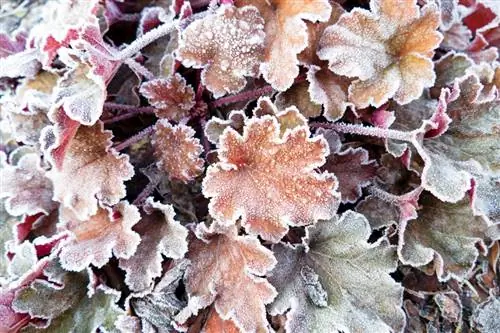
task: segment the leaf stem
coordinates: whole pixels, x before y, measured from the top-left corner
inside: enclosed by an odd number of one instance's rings
[[[246,91],[242,93],[237,94],[221,98],[208,104],[210,108],[215,108],[223,106],[229,104],[231,104],[243,101],[252,100],[257,98],[265,94],[273,92],[273,87],[269,85],[264,87],[253,90]]]
[[[357,124],[349,124],[340,122],[336,123],[328,123],[312,122],[309,126],[313,128],[325,128],[332,129],[336,131],[349,134],[353,134],[376,137],[386,139],[391,139],[403,141],[410,142],[414,139],[415,133],[413,132],[408,132],[390,129],[387,129],[370,126],[366,126]]]
[[[146,186],[136,198],[133,202],[132,204],[136,206],[141,206],[143,205],[146,198],[151,195],[151,194],[154,190],[157,184],[156,184],[153,182],[149,182]]]
[[[148,80],[151,80],[155,78],[154,74],[141,64],[139,63],[135,60],[131,58],[129,58],[124,61],[124,63],[137,74],[141,75],[142,76]]]
[[[155,28],[149,31],[140,37],[135,40],[129,45],[116,54],[116,60],[124,60],[133,56],[137,53],[143,48],[156,40],[166,35],[170,34],[174,30],[176,25],[179,21],[171,21]]]
[[[150,125],[152,126],[147,127],[137,134],[122,142],[118,144],[113,147],[116,151],[121,151],[135,143],[152,134],[154,130],[154,125]]]

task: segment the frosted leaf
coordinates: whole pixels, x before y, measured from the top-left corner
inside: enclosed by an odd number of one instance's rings
[[[29,272],[36,264],[38,261],[36,250],[34,245],[28,241],[24,241],[24,242],[11,248],[9,252],[14,255],[9,264],[7,270],[9,274],[12,279],[18,278]]]
[[[203,331],[205,333],[239,333],[241,332],[235,324],[230,320],[226,320],[222,319],[215,309],[212,308],[209,313],[204,326]]]
[[[94,125],[101,115],[104,102],[106,98],[106,84],[103,78],[94,74],[91,66],[82,62],[78,62],[61,77],[54,92],[54,99],[52,111],[62,107],[70,118],[79,122],[84,125]]]
[[[458,5],[459,0],[438,0],[437,3],[439,8],[441,12],[441,30],[447,30],[455,23],[460,21],[460,15]]]
[[[471,31],[462,23],[460,22],[454,24],[447,30],[443,32],[443,39],[440,46],[441,48],[448,49],[463,51],[468,49],[472,35]]]
[[[242,332],[267,332],[267,325],[265,305],[270,303],[276,297],[276,291],[263,276],[273,268],[276,262],[271,251],[261,245],[255,236],[238,236],[236,228],[231,226],[224,235],[211,232],[204,224],[199,224],[196,233],[197,237],[190,240],[187,258],[191,263],[185,274],[185,286],[189,297],[187,307],[181,311],[176,320],[183,323],[192,315],[213,303],[216,311],[223,320],[232,320]]]
[[[80,125],[80,123],[68,117],[63,108],[60,108],[55,110],[48,115],[53,125],[45,127],[40,134],[40,141],[41,149],[44,153],[44,157],[53,164],[56,168],[61,169],[65,154],[70,144],[77,132]]]
[[[349,86],[349,98],[357,107],[362,108],[371,105],[379,107],[393,97],[399,104],[406,104],[420,96],[424,88],[432,86],[435,79],[431,57],[441,41],[442,37],[436,30],[440,23],[439,11],[435,5],[431,4],[419,9],[414,0],[372,0],[370,4],[371,11],[356,8],[350,12],[342,15],[336,23],[325,30],[319,44],[318,55],[320,59],[329,61],[329,68],[336,74],[359,78]]]
[[[272,315],[286,313],[287,322],[285,326],[286,332],[328,332],[340,331],[348,333],[359,332],[401,332],[405,324],[404,313],[400,308],[402,300],[403,288],[390,277],[389,273],[393,272],[397,266],[396,250],[383,239],[373,244],[367,243],[371,232],[368,221],[360,214],[348,210],[340,219],[319,222],[316,226],[307,228],[308,245],[295,248],[284,244],[278,244],[273,247],[278,263],[268,280],[278,289],[278,296],[268,309]],[[310,287],[314,285],[317,291],[323,290],[328,297],[320,296],[322,292],[314,293],[319,296],[311,297]]]
[[[49,124],[47,113],[51,104],[51,94],[57,80],[57,75],[47,72],[41,72],[31,79],[24,80],[16,89],[15,97],[9,98],[6,95],[2,100],[2,109],[5,113],[15,139],[26,144],[34,145],[38,143],[42,128]]]
[[[155,113],[157,117],[169,119],[169,120],[178,121],[189,116],[189,112],[195,104],[194,97],[194,91],[192,87],[186,84],[186,80],[177,73],[175,75],[165,79],[161,78],[146,82],[141,85],[140,93],[147,98],[150,104],[156,108]]]
[[[175,214],[172,205],[165,205],[154,201],[150,196],[145,203],[145,208],[146,214],[142,216],[141,220],[133,229],[141,235],[141,241],[134,255],[128,259],[120,259],[119,265],[126,273],[125,282],[131,290],[138,291],[145,290],[153,284],[154,278],[161,276],[163,256],[169,258],[178,259],[182,258],[187,251],[187,242],[186,240],[188,233],[187,229],[174,219]]]
[[[301,114],[308,118],[312,118],[317,117],[321,115],[321,104],[312,101],[308,91],[309,85],[307,82],[302,82],[294,85],[286,91],[278,93],[275,100],[275,104],[278,109],[283,110],[290,107],[295,106],[299,111],[300,109]]]
[[[261,117],[265,115],[269,115],[276,118],[280,127],[280,136],[281,138],[286,134],[287,130],[290,131],[298,127],[302,127],[307,125],[307,119],[304,117],[296,106],[292,106],[288,107],[283,110],[279,110],[268,97],[261,97],[257,102],[257,106],[254,108],[253,113],[256,117]]]
[[[245,76],[257,76],[259,63],[263,52],[264,32],[264,22],[256,8],[249,6],[238,8],[230,6],[221,6],[216,12],[192,23],[182,32],[177,55],[184,65],[188,67],[203,68],[202,75],[202,82],[213,94],[216,99],[228,93],[235,93],[243,89],[246,83]]]
[[[41,9],[40,17],[41,21],[30,30],[29,41],[34,44],[37,49],[41,50],[41,60],[44,66],[50,65],[60,49],[69,46],[70,42],[79,38],[79,31],[84,24],[97,23],[98,0],[76,1],[57,0],[49,2]]]
[[[310,69],[313,66],[322,67],[326,67],[327,63],[319,59],[317,53],[319,42],[324,31],[327,27],[336,23],[341,15],[346,12],[339,2],[329,2],[332,9],[328,20],[321,20],[315,23],[310,22],[306,22],[308,36],[307,40],[308,46],[298,55],[298,59],[301,65],[304,65]]]
[[[472,315],[471,322],[473,327],[482,333],[492,333],[500,331],[500,320],[498,314],[500,311],[500,299],[494,296],[490,296],[487,300],[477,306],[477,307]]]
[[[450,52],[438,60],[435,64],[436,79],[434,87],[441,88],[452,85],[456,79],[460,78],[466,75],[466,71],[473,63],[471,59],[467,55],[460,53]]]
[[[467,69],[466,73],[470,76],[476,76],[479,80],[481,86],[478,92],[475,102],[478,103],[483,103],[492,102],[500,97],[499,89],[500,91],[500,65],[492,66],[487,63],[482,63],[478,65],[474,65]]]
[[[445,319],[451,322],[458,323],[462,320],[462,313],[463,309],[460,297],[456,292],[452,291],[450,292],[443,292],[436,294],[433,298],[434,301],[439,308],[442,315]]]
[[[33,77],[37,74],[41,67],[41,66],[37,59],[39,54],[37,50],[33,49],[28,49],[21,52],[14,54],[8,56],[4,58],[0,58],[0,78],[5,77],[15,78],[20,77]]]
[[[1,181],[0,194],[0,198],[6,198],[5,205],[6,210],[9,214],[14,216],[25,215],[34,215],[41,212],[48,215],[56,205],[52,200],[53,192],[53,186],[51,181],[46,175],[46,171],[42,168],[40,157],[36,153],[31,153],[21,157],[16,165],[6,165],[0,169],[0,177]]]
[[[214,144],[218,144],[220,136],[221,136],[226,128],[230,127],[237,131],[241,133],[244,126],[244,123],[247,118],[244,111],[236,110],[231,111],[226,120],[215,117],[210,118],[205,127],[205,134],[207,138],[210,142]]]
[[[479,253],[476,243],[484,243],[489,225],[482,216],[474,216],[467,197],[456,203],[444,203],[428,193],[423,193],[419,202],[422,207],[418,212],[418,218],[400,226],[400,238],[398,248],[400,260],[405,264],[410,264],[414,266],[422,266],[428,264],[434,259],[434,266],[439,280],[446,280],[453,276],[459,279],[465,278],[472,270]]]
[[[26,37],[25,33],[19,32],[14,35],[10,36],[6,33],[0,31],[0,58],[4,58],[10,55],[15,54],[21,52],[25,49],[26,41]]]
[[[47,327],[40,327],[30,324],[21,330],[22,333],[42,333],[63,332],[86,333],[98,330],[106,332],[112,331],[115,327],[115,323],[119,315],[123,315],[124,311],[118,308],[117,304],[118,292],[100,286],[90,298],[86,292],[89,281],[86,272],[77,273],[64,271],[55,263],[50,263],[44,273],[48,276],[48,280],[37,279],[17,293],[13,305],[16,311],[29,313],[31,317],[50,320]]]
[[[266,34],[265,43],[264,61],[260,66],[260,70],[266,81],[270,83],[274,89],[284,91],[291,87],[295,78],[299,73],[299,62],[297,58],[298,54],[308,46],[308,35],[307,26],[304,20],[315,22],[318,21],[328,21],[331,11],[331,6],[327,0],[302,0],[298,1],[262,0],[236,0],[235,5],[239,7],[250,5],[257,7],[265,22],[265,30]]]
[[[349,106],[353,107],[352,103],[348,102],[348,98],[347,94],[351,79],[334,74],[328,70],[315,66],[311,66],[306,77],[310,83],[309,88],[309,92],[311,100],[316,103],[324,105],[324,117],[330,121],[335,121],[341,118]]]
[[[61,249],[59,256],[63,268],[74,271],[79,271],[84,269],[91,264],[97,267],[101,267],[106,264],[113,255],[119,258],[128,259],[135,253],[141,238],[132,228],[140,219],[140,215],[137,208],[123,201],[116,205],[113,209],[105,208],[99,208],[96,214],[85,220],[78,220],[71,212],[65,211],[61,219],[64,223],[62,229],[69,231],[70,236],[69,239],[60,245]]]
[[[186,269],[189,263],[186,259],[180,261],[176,261],[173,267],[169,269],[156,285],[151,293],[144,295],[140,293],[135,297],[130,298],[130,305],[133,309],[135,314],[141,318],[141,322],[143,329],[147,332],[157,332],[152,328],[155,326],[159,329],[170,329],[175,324],[173,318],[181,309],[185,307],[187,303],[184,299],[180,300],[176,295],[176,291],[181,283]],[[149,331],[145,328],[152,327]]]
[[[98,208],[98,201],[108,205],[115,204],[126,195],[124,182],[134,176],[134,171],[127,155],[120,155],[111,147],[111,131],[103,131],[103,124],[99,122],[92,127],[80,126],[72,140],[68,143],[60,168],[55,167],[46,173],[52,181],[54,186],[54,200],[61,202],[63,206],[71,209],[80,220],[85,220],[96,213]]]
[[[368,151],[363,148],[360,147],[356,148],[349,148],[339,152],[335,152],[328,156],[325,164],[321,169],[332,173],[337,177],[339,184],[339,190],[341,194],[342,203],[355,203],[362,195],[362,188],[363,188],[371,184],[377,170],[377,164],[375,160],[369,160]]]
[[[242,217],[241,224],[251,234],[257,234],[268,241],[277,242],[288,232],[288,225],[299,226],[311,224],[320,219],[327,219],[334,215],[338,205],[339,196],[336,191],[337,183],[334,175],[326,173],[319,173],[314,170],[323,165],[328,154],[328,144],[321,135],[311,139],[308,127],[300,126],[286,132],[284,136],[280,138],[280,127],[276,118],[266,115],[259,118],[254,118],[246,121],[243,136],[230,128],[226,129],[220,139],[218,151],[220,162],[209,166],[202,187],[203,194],[210,199],[209,213],[220,223],[227,225],[235,223],[238,218]]]
[[[152,141],[155,151],[155,155],[158,161],[157,166],[168,174],[170,179],[177,179],[186,183],[193,180],[203,172],[204,160],[200,158],[200,154],[204,151],[198,139],[194,137],[195,132],[191,127],[181,124],[173,126],[165,119],[157,122],[155,126],[155,133]]]

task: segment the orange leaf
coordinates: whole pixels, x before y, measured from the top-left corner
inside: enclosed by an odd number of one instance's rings
[[[189,298],[187,307],[181,311],[177,317],[178,321],[183,322],[203,308],[207,307],[213,303],[218,314],[223,320],[231,320],[244,332],[258,332],[267,331],[266,309],[265,305],[270,303],[276,296],[276,291],[268,281],[260,276],[264,275],[272,269],[276,263],[271,251],[261,245],[258,239],[253,236],[237,236],[236,227],[230,227],[225,234],[217,234],[208,229],[204,224],[199,224],[196,233],[196,237],[191,240],[187,257],[191,264],[187,269],[185,275],[185,283]]]
[[[280,138],[280,127],[276,118],[272,116],[266,115],[259,118],[254,118],[246,121],[243,135],[239,134],[230,127],[225,130],[219,141],[219,162],[209,167],[202,186],[203,194],[211,200],[209,206],[210,214],[220,223],[228,225],[236,222],[241,216],[243,225],[249,233],[258,235],[267,240],[278,242],[288,230],[288,225],[298,226],[311,224],[320,219],[329,219],[335,214],[340,195],[336,192],[337,183],[335,177],[328,173],[319,174],[315,169],[323,165],[329,152],[328,145],[322,136],[311,138],[308,127],[302,126],[286,131],[284,137]]]
[[[350,85],[349,98],[360,109],[371,104],[377,107],[385,103],[391,97],[401,104],[406,104],[419,97],[425,88],[433,85],[435,78],[432,60],[434,49],[438,47],[442,39],[442,35],[436,31],[440,23],[440,12],[434,4],[426,5],[421,11],[414,0],[372,0],[370,4],[371,11],[357,8],[348,13],[343,14],[336,23],[325,30],[319,44],[318,57],[329,62],[329,68],[336,74],[359,78]]]
[[[141,85],[140,93],[148,99],[150,104],[156,108],[155,113],[158,118],[165,118],[171,120],[178,121],[188,116],[191,108],[195,105],[194,96],[194,91],[192,87],[186,84],[186,81],[183,77],[176,73],[175,75],[165,79],[161,78],[146,82]]]
[[[252,5],[258,8],[265,21],[265,30],[266,34],[265,45],[265,59],[260,69],[266,80],[276,89],[282,91],[287,90],[293,83],[294,79],[299,73],[298,62],[297,55],[307,47],[308,41],[307,24],[302,20],[317,21],[326,21],[330,18],[331,6],[328,0],[235,0],[236,6],[240,7],[248,5]]]

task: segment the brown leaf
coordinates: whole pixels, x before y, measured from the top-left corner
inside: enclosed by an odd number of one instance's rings
[[[187,183],[200,175],[203,171],[204,160],[199,157],[203,150],[198,138],[194,138],[195,132],[190,126],[180,124],[173,127],[167,120],[159,120],[155,126],[155,134],[152,143],[155,149],[155,155],[158,160],[157,164],[159,168],[165,171],[168,175],[170,179],[177,179]]]
[[[175,121],[178,121],[188,116],[191,109],[195,104],[194,97],[194,91],[192,87],[186,84],[186,80],[177,73],[175,75],[166,79],[160,78],[149,81],[142,84],[140,89],[140,93],[147,98],[150,104],[156,108],[155,113],[158,118],[164,118]]]
[[[68,270],[79,271],[84,269],[91,264],[97,267],[101,267],[106,264],[113,255],[119,258],[130,258],[135,252],[140,241],[140,237],[136,232],[132,231],[132,227],[141,219],[137,207],[129,204],[125,201],[121,201],[112,209],[100,207],[96,214],[85,220],[78,220],[71,211],[63,210],[61,219],[64,223],[63,230],[68,230],[70,234],[69,240],[61,244],[61,251],[59,255],[62,266]]]
[[[331,6],[327,0],[300,0],[296,1],[278,0],[236,0],[235,4],[239,7],[250,5],[257,7],[265,21],[265,29],[266,35],[264,61],[260,68],[260,70],[267,82],[271,83],[274,88],[281,91],[287,90],[293,83],[294,78],[299,74],[298,60],[297,55],[307,47],[308,38],[307,25],[303,20],[316,21],[328,21],[331,11]]]

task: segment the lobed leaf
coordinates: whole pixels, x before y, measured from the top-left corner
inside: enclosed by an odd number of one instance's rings
[[[98,288],[96,293],[91,296],[86,294],[86,286],[89,281],[85,273],[66,272],[53,261],[45,270],[48,277],[48,281],[37,279],[28,286],[17,292],[13,305],[16,311],[29,313],[31,317],[47,319],[48,323],[42,327],[31,324],[21,330],[22,333],[49,333],[64,332],[85,333],[100,330],[108,331],[114,329],[114,323],[123,311],[115,305],[117,293],[109,289]],[[41,298],[45,302],[40,302]]]
[[[135,173],[127,155],[120,155],[111,147],[111,132],[102,130],[104,125],[100,122],[91,127],[80,126],[73,137],[68,143],[60,163],[60,167],[55,167],[47,173],[47,177],[52,180],[54,188],[54,200],[61,202],[63,206],[71,209],[78,219],[85,220],[96,213],[98,209],[98,202],[110,205],[116,204],[125,194],[125,188],[124,181],[130,179]]]
[[[307,245],[294,248],[284,244],[276,244],[273,249],[279,263],[269,279],[278,291],[278,296],[270,307],[270,314],[286,313],[287,321],[285,326],[286,332],[325,332],[340,331],[348,333],[373,331],[380,332],[401,332],[405,324],[404,312],[400,309],[403,288],[388,275],[397,268],[396,249],[383,240],[371,245],[367,241],[371,232],[368,221],[360,214],[348,210],[338,219],[320,222],[316,226],[307,228]]]
[[[182,323],[201,309],[213,304],[216,312],[223,320],[230,320],[243,332],[268,331],[265,306],[275,298],[276,291],[263,276],[273,268],[276,262],[271,251],[262,246],[255,236],[238,236],[235,227],[229,227],[223,234],[215,233],[213,228],[209,229],[203,224],[199,224],[196,230],[196,238],[191,238],[187,258],[191,263],[185,273],[185,286],[189,297],[187,307],[180,312],[176,320]]]
[[[84,220],[80,220],[74,216],[71,212],[63,211],[61,219],[63,230],[67,230],[70,236],[68,240],[60,244],[60,251],[59,256],[62,267],[67,270],[78,271],[82,270],[91,264],[97,267],[101,267],[105,265],[114,254],[118,258],[129,259],[136,251],[141,239],[139,235],[131,229],[140,219],[140,215],[136,207],[127,203],[125,200],[116,205],[113,209],[107,208],[99,208],[96,214]]]
[[[398,252],[400,260],[405,264],[410,264],[414,266],[422,266],[428,264],[434,259],[434,264],[438,278],[443,281],[453,276],[459,279],[465,278],[474,266],[475,261],[479,254],[476,244],[484,244],[487,239],[489,224],[483,216],[474,216],[470,204],[469,199],[465,198],[457,203],[444,203],[428,193],[423,193],[419,202],[422,207],[416,219],[400,226]]]
[[[21,157],[16,165],[6,165],[0,169],[0,178],[2,182],[0,189],[0,198],[6,198],[5,205],[6,210],[9,214],[14,216],[25,215],[33,215],[41,212],[48,215],[55,207],[55,203],[52,201],[53,191],[53,186],[51,180],[47,177],[45,169],[41,165],[41,160],[39,155],[35,153],[31,153]]]
[[[362,108],[371,105],[379,107],[393,97],[399,104],[407,104],[421,95],[424,88],[432,86],[435,79],[431,57],[441,41],[442,37],[436,30],[440,22],[439,12],[434,5],[427,5],[421,11],[414,0],[371,0],[370,5],[371,11],[356,8],[350,12],[342,15],[336,23],[325,30],[319,44],[318,55],[320,59],[329,61],[329,68],[336,74],[359,78],[349,86],[349,98],[357,107]]]
[[[333,216],[337,208],[339,196],[336,190],[336,180],[333,175],[326,173],[317,173],[314,169],[324,164],[328,149],[326,141],[321,137],[309,138],[309,129],[304,125],[285,132],[284,136],[280,138],[280,126],[274,117],[267,115],[260,117],[246,121],[243,136],[228,127],[220,139],[219,162],[208,167],[202,186],[203,195],[211,199],[209,206],[210,213],[219,223],[227,225],[233,224],[240,216],[242,225],[250,234],[257,234],[268,241],[277,242],[288,232],[288,225],[300,226],[313,223],[320,219],[325,219]]]
[[[236,0],[234,5],[241,7],[251,5],[257,8],[264,19],[265,23],[264,29],[266,34],[265,38],[264,53],[264,60],[260,67],[260,71],[263,75],[265,80],[271,84],[276,90],[284,91],[291,87],[295,78],[299,73],[299,71],[297,55],[308,46],[308,41],[307,26],[303,20],[314,21],[328,21],[331,11],[331,6],[327,0],[308,0],[290,1],[274,0],[270,1],[262,0]]]
[[[187,251],[188,244],[186,239],[188,234],[187,229],[174,219],[175,214],[172,206],[159,203],[154,201],[150,196],[146,201],[144,207],[146,214],[142,216],[141,220],[134,228],[140,235],[141,241],[134,255],[127,259],[119,259],[119,267],[126,271],[125,282],[131,290],[138,291],[145,290],[153,284],[154,279],[161,275],[163,256],[169,258],[178,259],[182,258]]]
[[[52,111],[62,107],[70,118],[84,125],[94,125],[102,114],[102,109],[106,96],[106,84],[103,78],[94,74],[92,66],[78,60],[72,59],[70,55],[62,57],[70,67],[66,73],[59,80],[54,92]]]
[[[321,168],[333,174],[337,177],[339,184],[339,190],[341,194],[342,203],[355,203],[362,195],[362,188],[371,184],[377,170],[377,162],[373,160],[369,160],[368,151],[363,148],[359,147],[357,148],[348,148],[342,151],[334,152],[328,156],[325,165]]]
[[[204,160],[200,158],[200,154],[204,151],[198,139],[194,137],[195,132],[191,127],[181,124],[173,126],[165,119],[157,122],[155,126],[155,131],[154,138],[152,142],[158,162],[157,166],[168,174],[170,180],[177,179],[186,183],[193,180],[203,172]]]
[[[158,118],[165,118],[169,120],[178,121],[189,116],[189,111],[195,106],[194,95],[194,91],[191,86],[186,84],[186,81],[183,77],[176,73],[176,74],[166,79],[160,78],[149,81],[142,84],[140,89],[140,93],[147,98],[150,104],[156,108],[155,113]]]
[[[202,82],[213,94],[216,99],[228,93],[235,93],[243,89],[246,83],[245,76],[256,76],[258,72],[258,67],[263,49],[264,33],[264,22],[257,9],[251,6],[246,6],[242,8],[237,8],[230,6],[221,6],[216,12],[192,23],[182,32],[177,51],[177,57],[185,66],[199,68],[203,68],[202,74]]]

